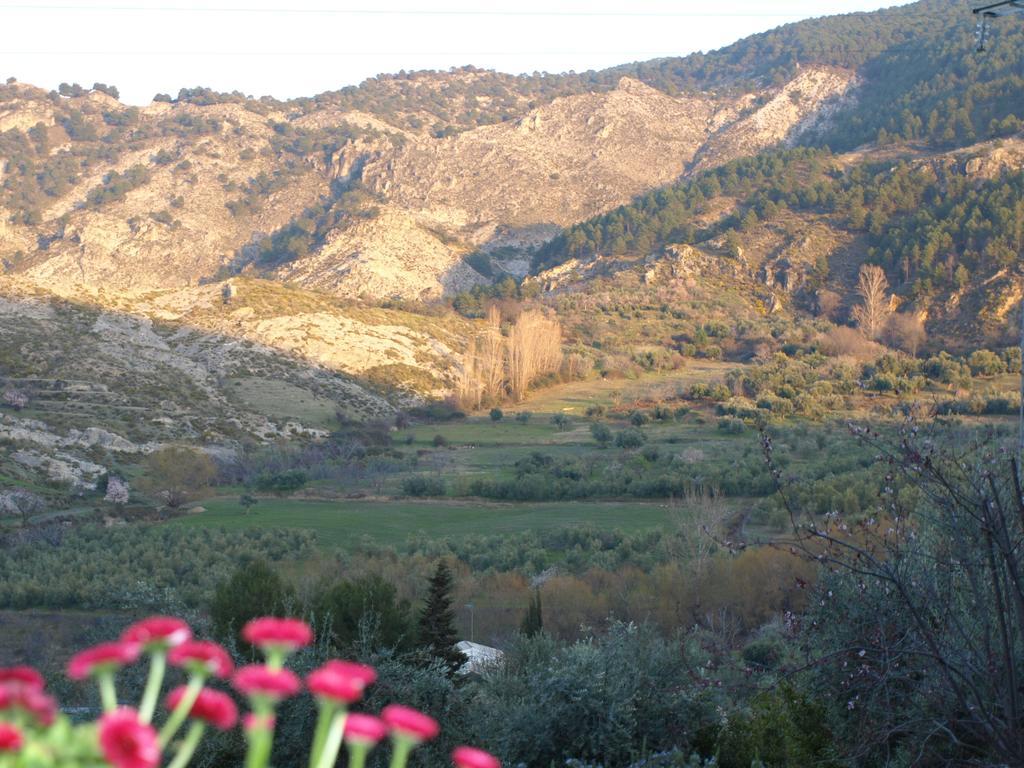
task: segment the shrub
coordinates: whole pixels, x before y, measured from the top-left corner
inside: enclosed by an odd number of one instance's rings
[[[445,447],[449,445],[449,441],[444,435],[440,434],[436,434],[432,439],[432,444],[436,447]]]
[[[505,417],[503,412],[500,408],[494,407],[496,408],[492,408],[489,414],[490,418],[493,422],[497,422],[501,421]]]
[[[642,411],[636,410],[630,414],[630,423],[636,427],[641,427],[648,423],[649,419],[646,413]]]
[[[402,487],[403,491],[406,495],[417,497],[444,496],[446,492],[446,486],[442,478],[430,477],[418,475],[404,479]]]
[[[993,352],[984,349],[975,351],[968,357],[968,364],[973,375],[978,376],[993,376],[1005,373],[1007,369],[1005,361]]]
[[[515,422],[522,424],[526,424],[530,421],[532,414],[528,411],[519,411],[515,416]]]
[[[551,423],[557,427],[559,431],[564,431],[570,426],[571,420],[567,415],[559,413],[552,416]]]
[[[646,441],[646,437],[642,431],[636,428],[630,428],[621,431],[616,435],[615,440],[616,446],[624,449],[633,449],[641,447]]]
[[[307,473],[301,470],[295,469],[276,473],[265,473],[258,476],[255,482],[256,488],[261,491],[283,494],[295,491],[303,487],[309,480]]]
[[[613,435],[611,430],[606,424],[600,423],[593,423],[590,428],[591,434],[597,444],[602,448],[606,448],[613,440]]]
[[[265,560],[254,560],[237,568],[231,577],[218,586],[210,606],[210,615],[214,635],[225,642],[238,640],[237,634],[245,623],[254,618],[265,615],[280,615],[294,596],[293,590]]]
[[[742,434],[746,429],[744,422],[738,418],[728,416],[718,420],[717,426],[718,430],[727,434],[734,435]]]

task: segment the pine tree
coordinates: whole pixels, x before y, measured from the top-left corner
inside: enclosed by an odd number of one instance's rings
[[[452,605],[453,576],[446,562],[442,560],[430,580],[428,596],[419,620],[419,638],[421,646],[428,650],[430,655],[443,661],[449,669],[450,674],[454,674],[467,660],[465,654],[455,648],[457,637],[455,626],[455,612]]]
[[[527,637],[533,637],[539,634],[543,629],[543,624],[541,598],[540,589],[536,588],[531,596],[527,611],[521,626],[521,632]]]

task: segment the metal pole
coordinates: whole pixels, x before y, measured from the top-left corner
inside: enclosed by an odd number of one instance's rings
[[[1020,382],[1021,401],[1020,405],[1019,424],[1018,465],[1024,467],[1024,296],[1022,296],[1020,308],[1021,317],[1020,319],[1021,327],[1020,325],[1021,334],[1020,339],[1021,359]]]

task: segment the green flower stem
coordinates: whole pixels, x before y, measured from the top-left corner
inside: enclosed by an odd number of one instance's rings
[[[200,693],[205,679],[203,675],[193,675],[189,680],[186,690],[181,699],[162,728],[159,733],[159,743],[162,749],[170,742],[187,717]]]
[[[286,650],[278,646],[266,646],[264,652],[267,666],[275,670],[281,670],[288,655]]]
[[[198,746],[204,734],[205,726],[203,722],[197,721],[192,723],[185,737],[182,741],[173,759],[169,764],[167,768],[183,768],[188,765]]]
[[[309,768],[315,768],[318,766],[321,754],[329,732],[332,719],[336,711],[336,705],[331,701],[327,699],[321,699],[318,701],[319,707],[319,712],[312,745],[309,766]]]
[[[153,650],[150,659],[149,673],[139,708],[139,716],[143,723],[150,723],[154,714],[160,691],[166,671],[167,654],[164,649]]]
[[[250,731],[248,735],[248,748],[245,761],[245,768],[264,768],[268,765],[273,743],[273,729],[268,727]],[[254,707],[254,712],[261,717],[270,718],[274,716],[274,707]]]
[[[117,697],[114,680],[114,670],[103,670],[96,673],[96,679],[99,689],[103,710],[108,713],[114,711],[117,707]]]
[[[342,742],[344,733],[344,729],[347,718],[347,711],[342,710],[333,718],[319,759],[316,768],[331,768],[335,765]]]
[[[417,744],[413,741],[407,738],[397,737],[393,739],[393,751],[390,763],[390,768],[405,768],[412,750]]]
[[[370,750],[369,745],[363,742],[348,743],[348,751],[349,757],[348,768],[364,768],[366,760]]]

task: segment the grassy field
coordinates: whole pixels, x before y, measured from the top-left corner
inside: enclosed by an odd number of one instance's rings
[[[686,367],[676,371],[649,374],[633,379],[595,379],[556,385],[532,393],[521,409],[541,413],[564,413],[571,416],[582,416],[590,405],[601,405],[610,408],[669,397],[697,382],[721,381],[728,371],[744,367],[741,363],[695,359],[687,361]]]
[[[234,378],[227,381],[226,394],[239,400],[247,407],[256,411],[279,418],[285,418],[300,421],[304,426],[330,429],[336,425],[337,405],[329,399],[321,397],[310,391],[284,381],[255,377]]]
[[[185,526],[215,526],[236,530],[250,527],[311,529],[322,545],[342,547],[355,545],[365,538],[384,545],[401,543],[411,536],[423,534],[435,539],[473,535],[487,535],[549,529],[585,524],[601,528],[636,531],[668,525],[682,513],[666,504],[635,502],[560,502],[525,504],[507,504],[448,501],[306,501],[270,498],[261,499],[246,516],[235,497],[212,499],[203,503],[207,511],[174,520],[171,524]]]

